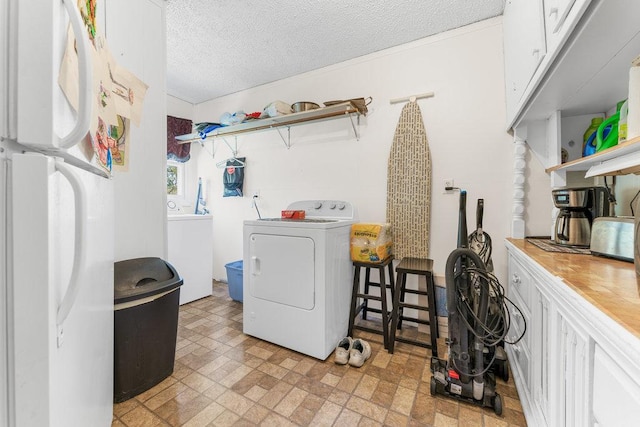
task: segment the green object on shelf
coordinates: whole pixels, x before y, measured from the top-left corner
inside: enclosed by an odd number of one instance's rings
[[[628,121],[628,100],[625,100],[620,110],[620,113],[618,129],[618,137],[619,143],[626,141],[627,137]]]
[[[592,118],[591,123],[589,127],[585,132],[583,136],[583,145],[582,150],[583,156],[586,156],[586,149],[587,143],[592,134],[598,130],[598,128],[603,121],[604,119],[601,117],[594,117],[596,118]]]
[[[596,134],[596,152],[599,152],[603,150],[617,145],[618,141],[618,129],[619,113],[615,113],[604,121],[599,127]],[[603,137],[603,133],[608,125],[611,129],[606,137],[607,138]]]
[[[620,118],[620,111],[625,101],[625,99],[617,103],[617,112],[603,121],[598,128],[596,135],[596,153],[612,147],[618,144],[618,126]],[[610,127],[610,131],[606,137],[602,136],[608,126]]]

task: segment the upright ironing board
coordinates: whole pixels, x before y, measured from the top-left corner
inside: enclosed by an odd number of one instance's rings
[[[427,137],[419,105],[415,101],[407,103],[403,108],[395,132],[388,163],[387,200],[387,221],[391,224],[394,237],[394,255],[397,260],[405,257],[428,258],[429,231],[430,227],[431,163]]]

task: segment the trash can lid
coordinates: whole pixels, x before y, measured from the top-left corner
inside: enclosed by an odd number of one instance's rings
[[[155,295],[175,289],[183,284],[183,280],[173,266],[167,262],[157,257],[147,257],[114,262],[114,304],[117,304],[140,299]]]
[[[242,270],[243,268],[243,260],[239,260],[237,261],[236,261],[225,264],[225,268],[229,268],[237,270]]]

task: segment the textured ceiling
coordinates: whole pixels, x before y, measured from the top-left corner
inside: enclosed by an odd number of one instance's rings
[[[167,89],[169,94],[194,104],[371,53],[502,14],[505,0],[374,0],[370,1],[350,0],[167,0]]]

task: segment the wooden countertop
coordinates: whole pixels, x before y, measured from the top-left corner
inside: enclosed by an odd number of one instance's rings
[[[513,239],[509,238],[508,241],[552,274],[561,278],[568,286],[626,329],[640,339],[640,284],[636,279],[635,267],[633,263],[590,255],[547,252],[530,243],[523,239]]]

